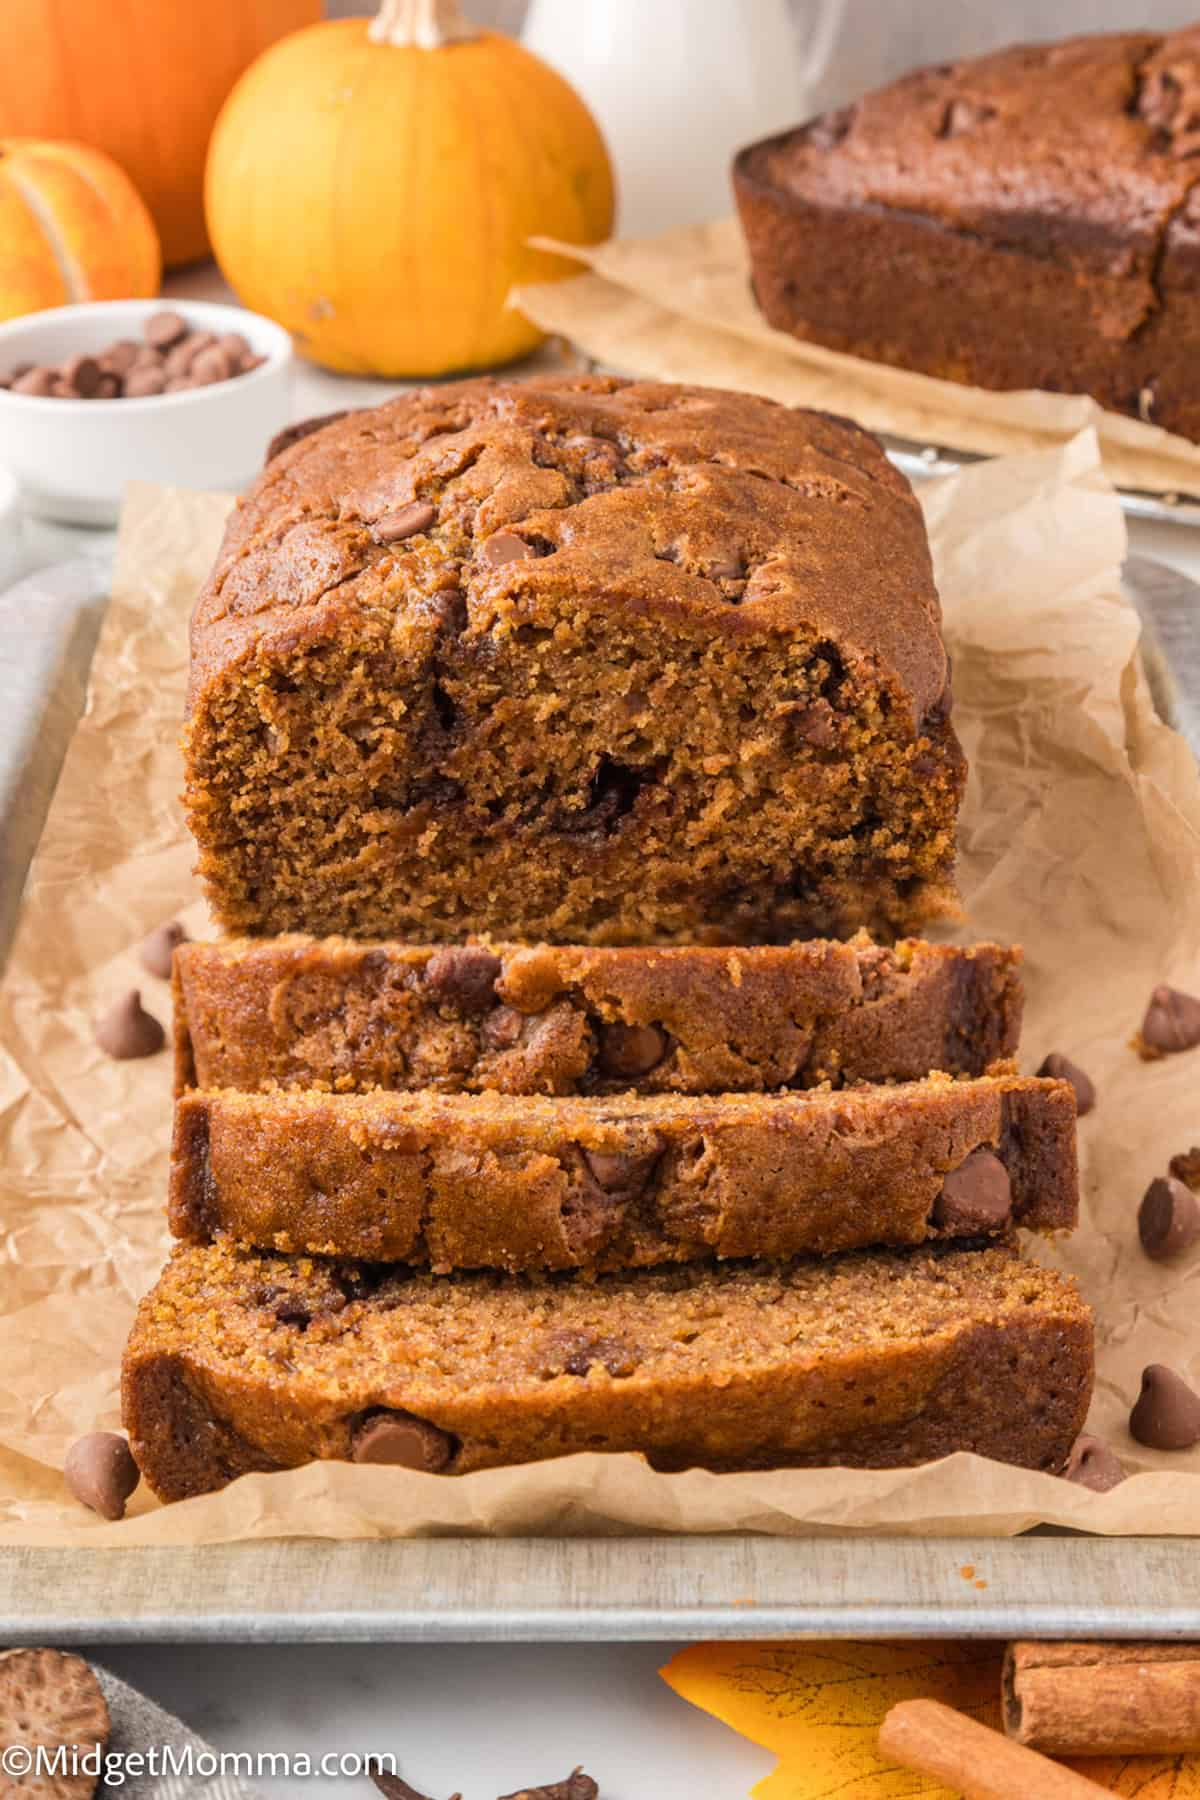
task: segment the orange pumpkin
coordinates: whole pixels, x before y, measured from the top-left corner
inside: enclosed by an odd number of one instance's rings
[[[102,150],[117,160],[141,191],[156,221],[168,267],[206,255],[202,195],[204,161],[213,121],[236,78],[262,50],[286,33],[320,18],[319,0],[129,0],[2,0],[4,35],[10,49],[0,61],[0,137],[29,136],[76,140]]]
[[[245,304],[288,327],[303,354],[336,370],[416,378],[510,361],[533,348],[543,334],[505,301],[514,284],[575,272],[573,264],[528,247],[536,234],[576,243],[596,242],[612,228],[613,188],[609,159],[595,121],[573,89],[542,61],[502,34],[473,30],[450,0],[386,0],[377,19],[330,21],[293,35],[266,52],[238,82],[214,129],[205,181],[209,232],[222,270]]]
[[[105,154],[76,144],[0,139],[0,320],[31,311],[80,301],[150,297],[158,291],[161,272],[160,246],[151,215],[127,175]]]

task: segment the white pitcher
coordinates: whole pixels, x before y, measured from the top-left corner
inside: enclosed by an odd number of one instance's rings
[[[607,139],[617,171],[619,228],[624,235],[641,235],[726,214],[730,210],[729,163],[736,148],[762,135],[795,124],[806,115],[806,97],[820,77],[834,40],[844,0],[806,0],[790,7],[786,0],[531,0],[522,40],[566,77],[590,105]]]

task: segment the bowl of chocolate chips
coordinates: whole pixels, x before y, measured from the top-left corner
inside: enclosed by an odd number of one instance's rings
[[[132,480],[205,489],[240,489],[254,476],[268,444],[289,417],[292,348],[288,333],[271,321],[237,307],[207,302],[115,301],[81,304],[30,314],[0,325],[0,462],[16,477],[24,504],[37,515],[80,524],[109,525],[117,519],[124,487]]]

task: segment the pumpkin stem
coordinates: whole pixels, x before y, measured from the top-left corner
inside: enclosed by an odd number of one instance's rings
[[[475,28],[463,17],[457,0],[381,0],[379,11],[371,23],[368,34],[373,42],[395,46],[434,49],[478,36]]]

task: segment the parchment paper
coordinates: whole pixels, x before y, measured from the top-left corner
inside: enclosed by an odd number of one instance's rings
[[[735,218],[679,229],[651,239],[614,240],[592,248],[553,244],[561,253],[590,265],[591,275],[517,289],[512,300],[545,330],[563,334],[594,359],[620,372],[739,387],[786,401],[843,413],[874,430],[964,452],[1010,453],[1062,443],[1090,425],[1098,434],[1106,471],[1117,485],[1162,494],[1200,494],[1200,446],[1148,423],[1106,411],[1085,396],[1067,396],[1040,391],[991,392],[888,367],[800,341],[766,325],[752,297],[745,244]]]
[[[1082,1230],[1048,1254],[1076,1272],[1098,1309],[1101,1370],[1093,1423],[1141,1473],[1106,1496],[962,1455],[919,1471],[656,1475],[636,1457],[585,1457],[456,1479],[329,1464],[240,1482],[225,1493],[164,1509],[140,1493],[127,1521],[106,1526],[66,1499],[59,1472],[67,1445],[83,1430],[118,1424],[116,1370],[135,1299],[153,1280],[167,1245],[162,1215],[170,1112],[170,1057],[112,1064],[93,1046],[93,1023],[114,996],[134,982],[165,1021],[167,988],[139,970],[134,949],[147,930],[180,912],[194,935],[206,930],[176,796],[188,608],[216,547],[227,500],[143,487],[133,490],[124,517],[114,595],[96,657],[88,709],[73,740],[28,889],[0,1011],[0,1542],[189,1543],[266,1535],[733,1529],[1013,1533],[1041,1519],[1113,1532],[1200,1532],[1200,1452],[1157,1456],[1133,1446],[1124,1425],[1144,1362],[1164,1359],[1200,1383],[1200,1253],[1170,1269],[1146,1261],[1133,1232],[1137,1200],[1172,1152],[1200,1139],[1200,1050],[1146,1066],[1127,1043],[1156,980],[1200,992],[1200,776],[1183,743],[1155,718],[1136,659],[1138,619],[1117,585],[1125,528],[1090,433],[1064,447],[981,464],[924,491],[955,671],[956,719],[972,766],[962,828],[962,874],[970,915],[961,932],[1024,942],[1029,992],[1024,1067],[1054,1048],[1078,1059],[1099,1084],[1099,1107],[1081,1126],[1085,1198]]]

